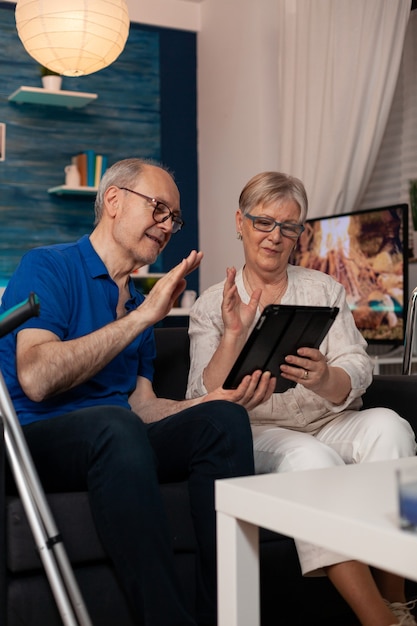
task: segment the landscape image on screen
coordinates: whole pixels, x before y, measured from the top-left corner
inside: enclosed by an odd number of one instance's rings
[[[321,218],[307,221],[305,230],[300,238],[292,260],[294,264],[322,271],[332,276],[345,287],[349,306],[353,314],[357,326],[361,333],[369,343],[383,343],[397,345],[404,342],[404,321],[406,313],[408,293],[408,270],[407,259],[408,237],[408,205],[395,206]]]

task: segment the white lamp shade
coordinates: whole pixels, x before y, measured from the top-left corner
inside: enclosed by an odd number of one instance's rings
[[[15,13],[17,32],[27,52],[40,64],[60,74],[68,76],[79,76],[93,73],[106,67],[116,60],[123,50],[129,33],[129,20],[126,0],[17,0]]]

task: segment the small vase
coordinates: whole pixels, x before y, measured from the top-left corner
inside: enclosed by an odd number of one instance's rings
[[[44,75],[46,76],[42,76],[42,82],[43,88],[52,91],[58,91],[61,89],[62,81],[62,76],[58,75]]]

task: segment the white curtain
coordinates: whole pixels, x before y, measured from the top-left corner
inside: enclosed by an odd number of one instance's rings
[[[363,209],[382,206],[402,202],[409,203],[409,179],[417,179],[417,10],[412,10],[407,28],[400,70],[391,109],[379,153],[368,186],[358,209]]]
[[[278,161],[280,170],[301,177],[306,187],[310,202],[309,218],[352,211],[356,208],[366,188],[374,166],[389,114],[399,71],[406,29],[410,14],[411,0],[278,0],[279,95],[278,108],[280,135],[278,139]]]

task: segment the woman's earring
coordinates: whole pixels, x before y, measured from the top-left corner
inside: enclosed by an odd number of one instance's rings
[[[241,232],[237,232],[236,235],[236,236],[238,240],[242,240],[242,236]]]

